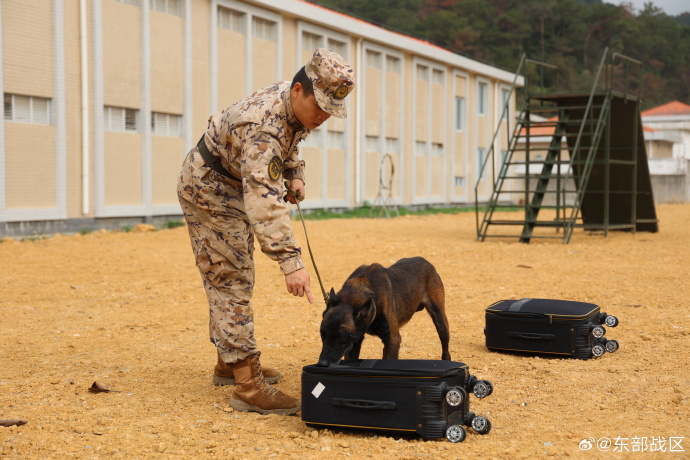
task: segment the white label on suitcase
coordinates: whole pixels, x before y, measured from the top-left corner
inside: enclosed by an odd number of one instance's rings
[[[320,396],[325,388],[325,387],[320,381],[314,388],[312,391],[312,394],[317,398]]]

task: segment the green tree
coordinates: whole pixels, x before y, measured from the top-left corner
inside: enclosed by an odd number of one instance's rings
[[[543,72],[534,68],[527,69],[528,80],[538,86],[543,75],[543,84],[569,91],[582,91],[590,88],[605,49],[635,58],[643,63],[641,79],[645,108],[675,99],[690,103],[690,12],[672,18],[651,3],[647,3],[638,14],[630,1],[615,5],[599,0],[311,0],[317,3],[396,31],[429,41],[450,50],[510,71],[516,70],[521,54],[526,53],[529,58],[558,66],[558,72]]]

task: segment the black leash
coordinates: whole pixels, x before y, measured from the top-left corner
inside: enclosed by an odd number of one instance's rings
[[[308,248],[309,253],[320,285],[325,303],[328,305],[329,296],[326,292],[322,283],[320,275],[314,259],[310,244],[304,219],[301,209],[300,204],[304,197],[300,195],[299,191],[295,191],[290,188],[288,181],[285,181],[285,185],[287,194],[294,197],[304,230]],[[286,202],[288,197],[285,197]]]

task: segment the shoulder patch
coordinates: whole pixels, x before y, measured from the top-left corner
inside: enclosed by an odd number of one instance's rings
[[[274,181],[276,181],[280,178],[283,168],[283,162],[278,155],[274,155],[270,161],[268,167],[269,178]]]

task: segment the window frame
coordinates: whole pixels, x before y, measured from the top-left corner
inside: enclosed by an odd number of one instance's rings
[[[301,59],[301,52],[313,53],[316,48],[305,49],[304,34],[312,35],[318,43],[317,47],[323,47],[332,48],[332,42],[336,42],[342,46],[342,49],[338,52],[348,63],[351,50],[351,45],[349,45],[349,38],[347,35],[332,29],[325,28],[299,19],[297,26],[297,32],[298,48],[296,67],[298,69],[305,64]]]
[[[113,132],[118,132],[136,134],[140,132],[140,110],[138,109],[114,106],[108,106],[103,106],[104,111],[103,116],[103,127],[104,131]],[[115,129],[113,123],[112,123],[114,111],[119,111],[119,116],[121,123],[121,129]],[[134,121],[128,120],[128,116],[134,116]],[[133,123],[135,129],[127,129],[127,126],[132,126]]]
[[[278,22],[262,16],[252,15],[251,22],[251,37],[254,39],[259,39],[276,43],[278,42],[278,30],[279,26]],[[264,36],[264,32],[268,26],[269,36]]]
[[[456,95],[455,98],[455,132],[464,132],[466,129],[466,101],[465,97]]]
[[[175,137],[182,137],[182,116],[178,114],[167,113],[163,112],[155,112],[151,111],[151,134],[156,136]],[[177,119],[177,127],[176,131],[171,124],[171,120]],[[160,129],[161,124],[165,126],[165,129]],[[159,122],[163,121],[163,123]]]
[[[52,118],[51,114],[52,104],[52,99],[38,96],[31,96],[8,93],[4,93],[3,97],[4,105],[4,121],[8,122],[32,124],[47,126],[52,125]],[[25,99],[27,103],[27,119],[22,119],[17,116],[17,98]],[[45,121],[39,120],[36,109],[36,103],[40,101],[45,103],[45,109],[40,112],[46,116],[43,117]],[[8,97],[9,99],[9,107],[10,115],[8,118]]]
[[[181,0],[150,0],[150,9],[164,14],[167,14],[178,17],[183,17],[183,6]],[[157,5],[161,4],[165,5],[162,8]],[[174,3],[174,7],[170,5]],[[172,9],[175,8],[175,10]]]
[[[217,21],[216,27],[220,29],[238,33],[247,36],[247,22],[246,17],[247,13],[224,5],[218,5]],[[228,26],[226,28],[222,22],[227,14]],[[235,25],[234,16],[237,20],[237,27],[232,27]]]
[[[488,156],[489,150],[488,148],[481,147],[477,147],[477,158],[476,173],[478,180],[484,180],[485,177],[481,168],[483,164]]]
[[[501,120],[506,121],[509,114],[504,111],[506,105],[510,99],[510,89],[504,86],[499,87],[500,95],[500,105],[499,109],[501,114]]]
[[[487,109],[489,105],[488,95],[489,93],[489,82],[482,80],[477,80],[477,114],[481,116],[487,116]]]

